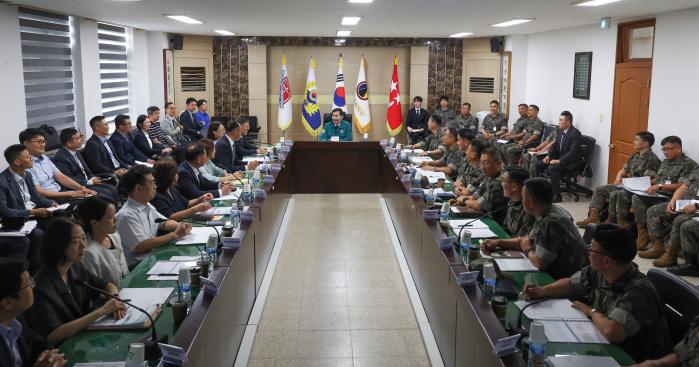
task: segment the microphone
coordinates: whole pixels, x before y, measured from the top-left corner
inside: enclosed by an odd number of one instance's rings
[[[522,326],[523,319],[522,318],[523,315],[525,310],[529,307],[543,302],[555,299],[557,298],[549,298],[545,297],[531,302],[523,307],[522,308],[518,314],[517,320],[517,324],[515,332],[517,333],[521,333],[523,339],[524,336],[528,336],[529,332],[527,329],[523,329]]]
[[[151,337],[144,341],[145,349],[145,358],[149,360],[159,358],[160,356],[160,350],[158,345],[159,341],[157,334],[154,320],[148,312],[137,306],[105,291],[95,287],[81,279],[77,278],[72,281],[73,284],[99,293],[105,296],[119,301],[141,312],[147,316],[151,324]],[[167,342],[167,336],[163,336],[163,342]]]
[[[486,217],[490,217],[491,215],[499,212],[508,208],[508,206],[504,206],[490,211],[467,222],[460,226],[460,229],[458,234],[458,238],[460,241],[461,237],[462,231],[470,224],[478,220]]]

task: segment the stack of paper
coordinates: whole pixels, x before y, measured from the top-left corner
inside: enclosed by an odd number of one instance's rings
[[[607,356],[581,355],[567,355],[565,356],[552,356],[547,358],[548,365],[552,367],[579,367],[584,366],[607,367],[619,367],[619,365],[614,358]]]
[[[632,193],[643,196],[658,197],[663,197],[659,194],[649,194],[645,192],[651,185],[651,179],[647,175],[642,177],[638,177],[622,178],[622,188]]]
[[[506,272],[535,272],[540,270],[534,266],[529,259],[523,258],[496,258],[494,259],[501,271]]]
[[[468,230],[471,234],[471,238],[489,238],[498,237],[495,233],[490,230],[489,226],[479,219],[462,219],[458,220],[449,220],[450,226],[454,232],[458,234],[460,232],[464,225],[466,225],[464,230]]]
[[[160,311],[161,305],[165,303],[167,299],[172,292],[173,288],[124,288],[119,293],[120,299],[129,299],[131,303],[145,310],[155,319]],[[150,323],[146,315],[130,306],[127,306],[127,312],[125,317],[119,320],[115,320],[109,316],[105,316],[98,319],[91,325],[87,329],[103,330],[108,329],[138,329],[150,327]]]
[[[422,162],[429,162],[433,161],[430,157],[426,156],[414,156],[410,158],[410,162],[415,165],[421,165]]]
[[[531,320],[535,320],[544,324],[545,333],[548,341],[553,342],[584,343],[609,344],[605,337],[601,334],[590,320],[580,311],[572,307],[572,303],[566,299],[551,299],[533,305],[524,310],[524,315]],[[521,309],[530,303],[523,301],[518,301],[514,303]]]
[[[438,182],[439,179],[445,179],[446,181],[446,176],[444,172],[440,172],[428,171],[418,168],[417,170],[423,177],[427,177],[430,183],[434,183]]]
[[[248,163],[254,161],[268,162],[269,161],[269,157],[266,155],[249,155],[251,156],[247,156],[243,157],[242,161],[245,163]]]
[[[162,260],[155,263],[147,273],[149,275],[148,280],[153,280],[157,281],[162,280],[177,280],[178,278],[179,270],[182,268],[190,268],[196,265],[196,259],[188,259],[184,261],[173,260],[166,261]]]
[[[687,200],[678,200],[676,201],[676,205],[675,212],[679,212],[683,211],[684,207],[688,205],[693,205],[697,203],[699,203],[699,200],[696,200],[691,199]],[[695,211],[694,213],[699,213],[699,211]]]
[[[211,227],[192,227],[191,233],[184,237],[178,240],[175,244],[180,245],[204,244],[207,242],[209,235],[213,234],[216,235],[217,233],[215,229]],[[215,228],[218,229],[218,233],[222,232],[222,227],[218,226]]]
[[[236,190],[227,195],[221,196],[217,198],[215,198],[211,201],[231,200],[238,200],[238,196],[239,197],[242,190]],[[236,183],[237,185],[237,181],[233,181],[235,185]]]
[[[405,149],[401,151],[401,155],[415,154],[419,154],[424,152],[424,150],[422,149]]]
[[[23,237],[27,236],[30,232],[36,228],[37,224],[37,220],[30,220],[25,222],[23,226],[20,230],[14,231],[0,231],[0,237]],[[2,226],[0,223],[0,229]]]
[[[223,215],[227,215],[230,213],[231,207],[213,207],[203,213],[208,216]]]

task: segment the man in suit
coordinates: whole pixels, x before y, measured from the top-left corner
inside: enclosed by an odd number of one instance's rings
[[[175,119],[176,111],[175,106],[173,102],[167,102],[165,105],[165,112],[160,119],[159,124],[164,134],[168,136],[176,145],[184,145],[189,140],[183,133],[183,126]]]
[[[203,125],[198,122],[196,118],[197,108],[197,101],[194,97],[189,97],[186,101],[186,110],[181,113],[179,117],[179,120],[183,127],[184,133],[185,136],[189,137],[191,141],[197,141],[200,139],[204,138],[204,136],[201,132]]]
[[[428,121],[430,116],[429,112],[421,107],[423,100],[421,96],[415,96],[413,100],[414,108],[409,110],[406,121],[406,125],[411,144],[413,145],[425,140],[428,135]]]
[[[115,153],[115,149],[109,139],[109,127],[104,116],[94,116],[89,122],[90,126],[93,131],[93,134],[86,143],[84,151],[84,157],[89,167],[93,173],[98,175],[109,174],[113,174],[119,177],[123,176],[131,165],[121,160]]]
[[[94,175],[87,164],[80,149],[83,143],[83,138],[80,132],[74,128],[66,128],[61,131],[60,136],[61,146],[51,160],[61,172],[83,186],[88,187],[95,191],[100,196],[116,203],[118,199],[118,193],[116,189],[117,182],[115,177],[106,175],[104,179]]]
[[[250,121],[246,118],[241,116],[235,120],[240,124],[241,134],[241,139],[239,140],[240,144],[236,144],[236,149],[239,145],[241,148],[241,153],[245,153],[243,155],[263,154],[267,154],[267,148],[259,147],[252,143],[252,139],[248,137],[248,135],[250,128]]]
[[[189,200],[200,197],[208,193],[212,194],[214,197],[218,197],[227,195],[234,190],[230,183],[219,183],[211,181],[205,178],[200,174],[199,169],[207,162],[208,158],[205,151],[204,145],[198,142],[192,142],[187,145],[185,149],[185,162],[181,163],[178,169],[178,182],[177,186],[180,192]]]
[[[135,147],[131,135],[131,131],[133,127],[129,115],[117,115],[114,120],[116,128],[116,130],[109,139],[115,149],[114,153],[123,161],[133,166],[138,161],[153,164],[154,162]]]
[[[0,258],[0,335],[3,340],[0,344],[0,365],[11,367],[19,366],[24,367],[63,367],[67,362],[62,354],[50,344],[47,340],[36,333],[28,326],[22,314],[34,304],[33,290],[35,283],[27,269],[27,263],[23,260]]]
[[[571,166],[582,158],[581,151],[581,143],[582,135],[579,130],[573,126],[573,115],[568,111],[563,111],[559,117],[559,133],[554,142],[548,156],[541,161],[537,163],[537,172],[541,172],[548,170],[553,190],[553,197],[554,203],[563,201],[560,194],[560,179],[563,174],[570,170]]]
[[[246,165],[242,163],[242,158],[237,157],[235,146],[240,139],[241,135],[241,131],[239,123],[235,121],[229,121],[225,126],[226,134],[217,141],[215,145],[216,150],[216,154],[214,158],[214,163],[232,173],[240,171],[250,170],[254,170],[260,163],[256,161],[251,162]]]

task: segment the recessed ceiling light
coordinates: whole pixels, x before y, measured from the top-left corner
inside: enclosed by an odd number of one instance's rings
[[[220,30],[215,30],[213,31],[221,35],[228,36],[233,36],[236,34],[233,32],[231,32],[227,30],[219,29]]]
[[[352,26],[357,25],[361,18],[362,17],[354,16],[344,16],[341,21],[341,25],[350,26]]]
[[[198,20],[192,18],[185,15],[166,15],[167,17],[184,23],[191,24],[202,24],[202,22]]]
[[[460,38],[472,35],[474,33],[472,32],[461,32],[459,33],[453,34],[448,37],[452,38]]]
[[[349,3],[360,3],[362,4],[371,3],[374,1],[372,0],[348,0]]]
[[[616,2],[620,1],[622,0],[584,0],[582,1],[578,1],[571,4],[572,5],[577,6],[581,6],[592,7],[605,5]]]
[[[351,35],[352,31],[350,30],[339,30],[336,32],[336,36],[339,37],[347,37]]]
[[[505,27],[517,25],[529,22],[535,19],[531,18],[528,18],[530,19],[514,19],[491,25],[494,27]]]

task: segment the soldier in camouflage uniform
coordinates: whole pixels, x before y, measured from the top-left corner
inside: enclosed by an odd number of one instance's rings
[[[525,211],[536,218],[534,225],[528,236],[528,241],[523,242],[522,249],[527,257],[539,270],[548,272],[555,279],[569,277],[588,263],[584,242],[569,213],[553,204],[553,190],[550,182],[542,178],[535,178],[525,181],[523,192],[523,206]]]
[[[491,147],[484,150],[480,158],[480,165],[484,175],[483,180],[474,194],[470,196],[460,196],[455,201],[455,205],[466,206],[471,209],[486,212],[494,211],[500,209],[497,213],[493,213],[492,218],[501,225],[504,219],[505,214],[502,208],[506,207],[508,200],[503,196],[502,177],[502,161],[499,152],[494,148]]]
[[[522,165],[529,173],[531,177],[537,177],[536,162],[542,159],[546,155],[535,155],[538,153],[547,153],[551,149],[552,145],[556,138],[559,129],[558,125],[546,125],[546,137],[537,147],[528,149],[526,154],[523,154]]]
[[[453,182],[456,178],[458,169],[464,158],[464,153],[460,151],[457,142],[458,131],[452,127],[447,129],[443,139],[443,144],[446,149],[444,154],[440,160],[431,161],[422,163],[422,169],[438,172],[442,172]]]
[[[471,115],[471,103],[465,102],[462,106],[462,110],[460,115],[455,118],[453,122],[456,125],[458,125],[459,129],[464,129],[462,128],[469,129],[474,135],[477,133],[478,123],[478,117]]]
[[[448,125],[456,118],[456,114],[449,106],[449,97],[445,95],[441,97],[440,96],[439,105],[435,110],[432,115],[436,115],[442,118],[442,129],[445,130]]]
[[[507,119],[498,112],[499,108],[499,102],[495,100],[490,102],[490,111],[491,113],[484,118],[480,131],[481,134],[485,140],[490,141],[494,141],[507,132]]]
[[[419,155],[428,156],[434,158],[438,158],[442,156],[447,149],[443,146],[444,133],[441,128],[442,122],[442,117],[431,115],[428,124],[428,129],[430,133],[427,137],[424,142],[419,142],[416,144],[410,146],[411,149],[422,149],[425,151]]]
[[[468,129],[461,129],[458,133],[457,144],[458,148],[464,154],[457,170],[457,176],[454,185],[454,192],[457,196],[467,196],[474,192],[482,180],[483,174],[479,164],[481,152],[485,149],[485,143],[479,140],[474,139],[474,134]]]
[[[637,245],[639,250],[645,247],[651,241],[651,249],[639,252],[639,256],[646,258],[656,258],[662,255],[665,251],[662,239],[658,237],[650,238],[647,226],[648,208],[654,205],[666,203],[670,200],[670,196],[683,184],[688,184],[689,175],[698,167],[697,163],[685,155],[682,151],[682,140],[676,136],[668,136],[661,141],[663,152],[666,158],[661,164],[652,186],[645,191],[650,195],[659,194],[663,196],[650,196],[632,195],[632,204],[638,230]]]
[[[525,123],[524,132],[521,138],[517,140],[515,144],[509,147],[506,152],[510,164],[515,165],[519,164],[524,150],[537,146],[540,142],[544,126],[543,122],[538,117],[539,107],[533,104],[528,107],[527,115],[528,117]]]
[[[508,154],[510,148],[516,147],[518,143],[524,136],[526,134],[525,129],[528,119],[528,105],[524,104],[518,105],[519,118],[515,122],[510,130],[499,138],[508,142],[504,143],[495,142],[495,145],[506,158],[509,165],[514,165]],[[519,150],[521,150],[520,146]]]
[[[692,205],[688,205],[680,216],[673,221],[673,225],[671,233],[671,246],[677,246],[676,242],[672,242],[674,232],[679,231],[679,245],[684,253],[685,264],[674,266],[667,269],[676,275],[699,277],[699,262],[698,258],[699,250],[699,221],[695,220],[698,214],[688,212],[699,210],[699,205],[696,204]],[[695,195],[695,199],[699,197],[699,191],[693,191],[697,187],[690,186],[688,194]],[[690,216],[693,220],[686,219]],[[685,220],[680,220],[681,217]]]
[[[654,179],[656,175],[661,163],[659,159],[651,149],[654,143],[655,139],[653,134],[646,131],[641,131],[634,136],[633,147],[635,153],[631,155],[624,166],[617,174],[613,184],[605,185],[595,188],[589,207],[588,219],[587,218],[576,223],[577,227],[584,228],[590,223],[599,224],[600,220],[600,212],[609,201],[609,207],[607,223],[615,222],[621,226],[629,229],[631,225],[628,220],[628,214],[631,202],[631,193],[618,187],[622,182],[622,178],[648,176]]]
[[[647,360],[631,367],[647,367],[670,366],[699,367],[699,315],[695,317],[683,339],[678,342],[674,347],[673,353],[671,353],[657,360]]]

